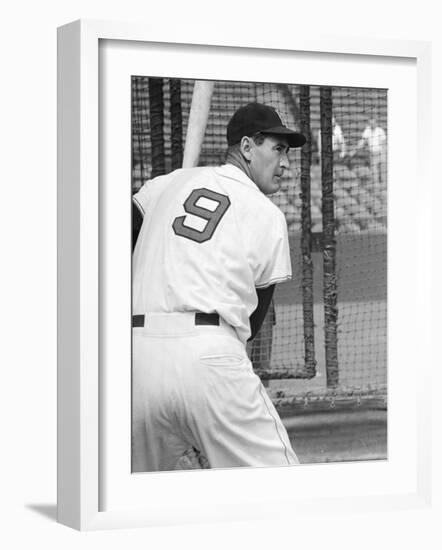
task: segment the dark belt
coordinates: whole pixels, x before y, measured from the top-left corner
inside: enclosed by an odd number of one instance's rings
[[[195,325],[210,325],[217,326],[220,324],[219,319],[219,315],[216,313],[209,313],[195,312]],[[132,327],[145,327],[145,316],[146,315],[142,314],[132,316]]]

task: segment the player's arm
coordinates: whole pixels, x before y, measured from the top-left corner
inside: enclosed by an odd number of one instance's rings
[[[272,299],[275,287],[275,285],[270,285],[269,287],[257,289],[258,303],[257,307],[250,317],[251,336],[248,341],[253,340],[259,331],[263,323],[264,319],[266,315]]]
[[[132,251],[133,253],[137,240],[142,224],[144,216],[142,211],[137,201],[133,199],[132,202]]]

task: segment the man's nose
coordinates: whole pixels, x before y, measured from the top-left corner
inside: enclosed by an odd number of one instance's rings
[[[280,166],[285,169],[288,169],[290,164],[289,161],[287,153],[285,153],[281,155],[280,160]]]

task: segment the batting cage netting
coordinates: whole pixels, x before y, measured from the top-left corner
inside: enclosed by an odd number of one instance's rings
[[[255,369],[266,385],[275,404],[289,403],[305,407],[367,404],[385,409],[387,392],[387,90],[377,89],[218,81],[214,83],[209,115],[199,158],[199,166],[223,164],[227,146],[225,134],[228,121],[238,107],[255,101],[274,106],[287,126],[302,131],[308,138],[303,149],[291,149],[289,153],[290,166],[279,192],[269,197],[285,214],[289,231],[293,276],[290,282],[279,285],[261,331],[248,348]],[[134,192],[147,180],[181,166],[194,84],[193,80],[132,77],[132,179]]]

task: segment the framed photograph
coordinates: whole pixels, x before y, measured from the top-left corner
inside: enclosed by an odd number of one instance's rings
[[[58,520],[80,530],[291,516],[321,510],[377,510],[427,506],[431,495],[429,412],[429,346],[424,331],[428,322],[428,258],[418,243],[430,238],[426,217],[429,104],[425,85],[430,73],[430,45],[416,42],[376,41],[342,37],[281,39],[281,43],[201,43],[184,35],[161,36],[138,25],[78,20],[59,29],[58,95]]]

